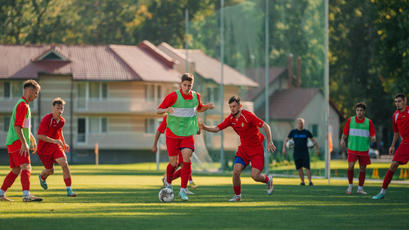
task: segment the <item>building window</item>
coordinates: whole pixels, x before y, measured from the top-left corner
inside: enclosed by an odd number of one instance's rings
[[[108,95],[108,84],[106,83],[101,83],[101,98],[103,99],[107,99]]]
[[[155,119],[151,118],[147,118],[149,119],[145,119],[145,133],[155,133]]]
[[[98,82],[89,82],[89,98],[92,99],[99,99],[100,94],[100,90],[99,87],[100,83]]]
[[[159,85],[147,84],[149,85],[145,85],[145,97],[147,101],[157,101],[161,99],[162,95],[162,87]]]
[[[77,142],[80,143],[86,143],[86,136],[87,132],[86,127],[86,118],[78,118],[77,131]]]
[[[23,94],[23,86],[21,81],[7,81],[3,83],[3,94],[4,98],[18,98],[22,96]]]
[[[3,120],[3,130],[4,132],[8,132],[9,127],[10,123],[10,117],[4,117]]]
[[[103,117],[101,119],[101,132],[103,133],[107,133],[108,129],[108,122],[107,118]]]
[[[101,133],[106,133],[107,131],[107,126],[108,126],[107,122],[107,118],[103,117],[91,117],[87,120],[89,120],[89,132],[94,134]]]
[[[4,82],[3,85],[4,98],[11,98],[11,86],[10,82]]]
[[[318,136],[318,125],[316,124],[312,124],[311,127],[312,135],[317,138]]]
[[[209,102],[217,103],[219,98],[219,89],[216,87],[209,87],[206,92],[207,93],[206,97],[208,103]]]

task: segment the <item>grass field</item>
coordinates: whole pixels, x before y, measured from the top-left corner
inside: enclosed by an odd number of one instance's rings
[[[21,198],[21,186],[18,178],[6,194],[16,202],[0,202],[0,229],[99,229],[258,229],[405,229],[409,223],[409,184],[392,184],[384,200],[374,201],[369,198],[378,192],[381,182],[368,181],[366,184],[367,196],[345,194],[346,180],[332,180],[329,186],[327,180],[316,179],[313,187],[299,187],[297,178],[275,178],[275,190],[272,196],[266,196],[265,185],[254,183],[246,173],[242,180],[243,201],[239,203],[230,203],[226,201],[233,195],[230,174],[215,175],[203,174],[193,175],[199,187],[194,195],[189,195],[189,202],[182,202],[177,197],[173,203],[159,203],[158,192],[161,185],[161,173],[156,173],[154,164],[131,164],[127,165],[76,165],[71,167],[73,174],[73,188],[79,195],[75,198],[67,198],[61,172],[57,167],[56,174],[48,178],[49,190],[43,192],[36,176],[42,168],[35,166],[31,177],[33,194],[43,197],[44,201],[40,203],[22,203]],[[0,180],[2,181],[9,170],[7,166],[0,166]],[[176,180],[175,192],[178,193],[180,180]]]

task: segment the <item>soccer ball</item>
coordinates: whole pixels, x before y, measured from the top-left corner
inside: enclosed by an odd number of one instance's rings
[[[160,201],[163,202],[172,202],[174,199],[174,194],[172,189],[168,188],[162,188],[159,192],[158,196]]]
[[[309,139],[308,138],[307,147],[310,148],[314,147],[314,145],[313,141],[312,141]]]
[[[291,140],[287,141],[286,146],[289,150],[290,149],[294,148],[294,140],[293,139],[289,139]]]

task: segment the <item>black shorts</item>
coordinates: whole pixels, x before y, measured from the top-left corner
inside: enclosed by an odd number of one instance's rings
[[[307,169],[310,169],[310,161],[309,157],[304,157],[306,158],[302,158],[296,159],[294,160],[296,168],[297,169],[299,169],[303,167]]]

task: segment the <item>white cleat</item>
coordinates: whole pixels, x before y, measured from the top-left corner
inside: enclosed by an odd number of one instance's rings
[[[229,202],[240,202],[241,200],[241,195],[234,195],[233,198],[230,199]]]
[[[358,190],[357,191],[358,194],[366,195],[369,194],[362,189]]]
[[[273,180],[272,176],[270,176],[272,175],[268,176],[269,180],[266,184],[267,188],[267,193],[268,195],[272,195],[274,189]]]
[[[194,193],[187,188],[186,189],[186,194],[189,195],[193,195],[196,193]]]
[[[352,187],[348,187],[346,191],[346,192],[348,195],[352,194]]]

